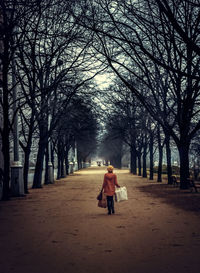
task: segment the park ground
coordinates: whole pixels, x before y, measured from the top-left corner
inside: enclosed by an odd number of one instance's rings
[[[30,190],[30,194],[23,198],[12,198],[9,202],[0,202],[0,273],[124,273],[200,273],[200,193],[182,192],[178,189],[167,185],[149,181],[140,177],[132,175],[126,170],[115,170],[120,185],[127,187],[129,200],[121,203],[115,203],[116,215],[107,215],[106,209],[97,207],[96,197],[101,187],[106,167],[92,167],[77,172],[51,185],[45,186],[41,189]]]

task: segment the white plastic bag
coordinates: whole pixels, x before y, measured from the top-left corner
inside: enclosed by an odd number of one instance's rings
[[[126,187],[124,185],[123,187],[117,188],[115,191],[115,200],[118,202],[124,201],[128,200],[127,191]]]

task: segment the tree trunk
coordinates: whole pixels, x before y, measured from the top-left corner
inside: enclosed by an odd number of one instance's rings
[[[77,162],[78,166],[78,170],[82,169],[82,163],[80,158],[78,156]]]
[[[7,84],[8,80],[7,75],[7,63],[5,68],[3,65],[3,106],[2,104],[3,112],[3,120],[2,139],[2,144],[3,164],[3,194],[2,199],[4,200],[8,200],[10,196],[10,189],[9,185],[10,179],[10,148],[9,137],[10,133],[9,124],[9,111],[8,92],[8,88]]]
[[[66,171],[66,175],[69,175],[69,166],[68,157],[68,153],[69,149],[66,149],[65,152],[65,165]]]
[[[146,163],[147,151],[147,147],[146,140],[143,148],[143,174],[142,175],[145,179],[147,176],[147,172]]]
[[[47,141],[48,143],[48,136],[44,139],[40,139],[39,142],[39,146],[37,155],[37,159],[35,169],[33,184],[32,188],[42,188],[42,177],[43,165],[45,152]]]
[[[42,188],[42,179],[43,165],[46,147],[48,142],[48,121],[47,117],[44,113],[40,113],[42,118],[39,123],[40,138],[39,141],[37,157],[35,169],[33,184],[32,188]]]
[[[114,156],[113,157],[112,159],[114,167],[120,169],[121,169],[121,154],[118,154]]]
[[[61,154],[60,147],[60,143],[58,140],[57,147],[57,152],[58,150],[57,155],[57,179],[60,179],[61,177]]]
[[[64,178],[65,176],[64,163],[65,159],[64,150],[65,152],[63,145],[61,148],[61,177]]]
[[[45,185],[49,184],[49,169],[48,171],[49,167],[48,165],[49,161],[49,156],[48,141],[46,145],[45,156],[45,179],[44,184],[47,184]]]
[[[130,167],[131,167],[130,172],[133,174],[137,174],[137,157],[135,149],[132,147],[130,149],[131,158]]]
[[[171,154],[170,141],[170,137],[166,132],[165,134],[165,138],[166,150],[167,166],[168,182],[168,184],[172,184],[172,178],[171,180],[172,173],[171,158]]]
[[[142,170],[141,161],[141,153],[138,153],[138,157],[137,155],[138,159],[138,175],[141,176],[141,168]]]
[[[1,132],[2,142],[2,148],[3,162],[1,172],[2,179],[3,183],[3,187],[2,200],[8,200],[10,197],[10,188],[9,184],[10,180],[10,148],[9,137],[10,133],[9,118],[9,97],[8,82],[9,60],[10,56],[9,51],[10,50],[9,43],[9,39],[6,39],[6,34],[5,36],[2,40],[2,44],[1,53],[2,53],[1,60],[1,65],[2,79],[1,77],[2,83],[2,87],[3,93],[1,98],[2,102],[2,114],[1,112],[2,118],[2,127],[3,127]]]
[[[158,123],[158,128],[157,137],[158,141],[159,157],[158,172],[157,178],[157,182],[162,182],[162,169],[163,153],[163,148],[161,143],[160,130],[160,126]]]
[[[60,161],[60,157],[58,154],[57,162],[58,166],[57,167],[57,179],[60,179],[61,177],[61,166]]]
[[[24,187],[24,191],[25,193],[29,193],[28,190],[28,182],[29,164],[30,155],[31,153],[32,139],[34,128],[34,114],[32,110],[31,116],[29,130],[27,143],[26,147],[23,148],[24,152],[24,162],[23,171]]]
[[[28,145],[25,150],[24,153],[24,167],[23,171],[24,187],[24,191],[25,193],[29,193],[28,190],[28,178],[29,166],[29,162],[31,150],[29,144]]]
[[[82,163],[81,165],[82,160],[79,149],[79,144],[77,141],[77,147],[76,145],[77,149],[77,159],[78,169],[79,171],[82,167]]]
[[[191,97],[192,98],[193,83],[192,78],[188,76],[187,79],[187,92],[191,95],[187,95],[187,100],[185,100],[180,117],[180,141],[177,146],[178,146],[180,161],[180,189],[187,189],[188,187],[188,183],[186,179],[190,177],[189,162],[189,149],[191,140],[189,136],[190,126],[191,128],[192,111],[190,110],[193,110],[193,115],[195,110]],[[187,71],[188,75],[192,75],[192,68],[193,64],[192,63],[193,47],[189,44],[187,47],[187,60],[186,58],[187,66]]]
[[[188,188],[187,177],[188,179],[190,175],[189,172],[189,144],[187,143],[183,143],[182,145],[178,146],[180,161],[180,189],[186,189]]]
[[[10,196],[10,189],[9,185],[10,177],[10,154],[9,133],[9,129],[7,125],[5,125],[5,119],[4,122],[4,126],[2,136],[2,144],[3,162],[4,167],[3,170],[3,194],[2,199],[4,200],[8,200]]]
[[[159,160],[158,171],[157,182],[162,182],[162,169],[163,155],[163,149],[161,146],[159,149]]]
[[[51,145],[51,160],[53,167],[53,171],[55,168],[55,167],[54,160],[55,162],[54,156],[55,146],[53,145]]]
[[[150,175],[149,179],[152,180],[153,180],[154,173],[153,172],[154,163],[153,160],[153,133],[151,133],[150,136],[149,150],[150,152]]]

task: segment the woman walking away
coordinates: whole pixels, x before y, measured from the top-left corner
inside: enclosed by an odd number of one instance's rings
[[[115,186],[120,187],[117,182],[117,178],[116,174],[113,174],[113,171],[114,167],[110,165],[110,166],[107,167],[108,173],[107,172],[104,176],[104,180],[103,184],[102,189],[106,195],[107,196],[107,200],[108,214],[110,215],[112,211],[113,215],[115,213],[114,208],[114,201],[113,197],[115,193]]]

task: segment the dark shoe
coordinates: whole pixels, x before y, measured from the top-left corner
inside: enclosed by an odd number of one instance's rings
[[[111,215],[111,212],[109,210],[108,215]]]
[[[115,214],[115,212],[116,211],[112,210],[112,213]]]

